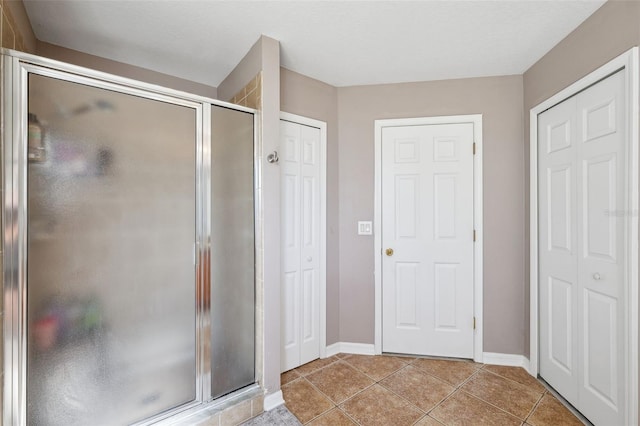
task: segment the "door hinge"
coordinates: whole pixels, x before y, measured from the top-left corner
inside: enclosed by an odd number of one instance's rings
[[[476,231],[474,228],[473,233],[473,242],[476,242]]]
[[[473,155],[477,154],[476,153],[476,143],[474,142],[472,146]]]
[[[475,331],[476,327],[476,319],[477,318],[473,317],[473,328]]]

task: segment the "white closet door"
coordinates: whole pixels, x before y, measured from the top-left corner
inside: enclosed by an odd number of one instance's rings
[[[623,213],[627,205],[625,186],[626,158],[624,71],[620,71],[541,115],[539,121],[540,275],[540,375],[596,425],[623,425],[625,404],[624,384],[625,379],[624,336],[626,320],[624,293],[625,242]]]
[[[383,248],[382,283],[383,351],[389,352],[473,358],[473,150],[473,123],[387,127],[382,130],[382,239]]]
[[[281,358],[282,371],[289,370],[319,357],[319,283],[320,247],[320,129],[286,121],[281,121],[280,165],[281,169],[282,253],[281,310],[282,314],[281,329],[283,351]]]
[[[540,314],[540,375],[571,403],[577,406],[578,352],[578,290],[577,245],[577,157],[577,143],[576,98],[572,97],[540,115],[538,120],[539,132],[539,210]]]
[[[624,402],[624,337],[625,323],[624,274],[625,258],[624,213],[626,205],[625,177],[626,169],[625,149],[626,135],[625,115],[624,72],[619,72],[577,96],[578,118],[578,127],[581,131],[580,182],[578,193],[578,223],[581,227],[578,239],[579,246],[578,279],[581,289],[578,312],[581,329],[579,336],[580,372],[579,388],[580,410],[597,425],[623,424]]]

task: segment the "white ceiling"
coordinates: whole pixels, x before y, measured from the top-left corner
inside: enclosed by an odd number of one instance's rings
[[[158,0],[152,1],[26,0],[25,5],[36,35],[40,40],[217,87],[263,33],[280,41],[282,66],[336,86],[344,86],[499,75],[521,74],[603,4],[605,0],[393,1],[271,1]]]

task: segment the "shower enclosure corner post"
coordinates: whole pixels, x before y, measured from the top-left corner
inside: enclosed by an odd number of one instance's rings
[[[262,154],[261,121],[262,111],[259,110],[254,113],[254,198],[254,224],[255,276],[255,341],[255,380],[264,392],[264,299],[263,246],[263,219],[262,215],[263,209],[262,184]]]
[[[2,256],[2,281],[0,285],[3,297],[1,311],[2,352],[0,353],[1,361],[0,365],[2,381],[0,393],[0,423],[9,425],[11,419],[10,378],[11,370],[10,341],[6,338],[11,335],[7,318],[9,307],[4,296],[10,276],[8,269],[4,267],[6,263],[6,254],[9,249],[9,245],[4,238],[10,212],[9,206],[11,197],[9,190],[11,182],[7,177],[7,170],[10,169],[10,164],[7,160],[11,158],[11,144],[7,143],[11,138],[11,126],[5,123],[11,120],[8,113],[11,109],[9,97],[4,95],[11,87],[11,58],[1,53],[0,58],[0,91],[2,95],[0,102],[2,102],[0,112],[0,161],[2,161],[2,171],[0,177],[2,184],[2,210],[1,215],[2,237],[0,256]]]
[[[26,169],[22,152],[26,150],[25,142],[26,138],[26,73],[21,67],[18,59],[10,55],[10,51],[2,48],[2,119],[2,237],[2,292],[3,296],[2,307],[3,370],[2,381],[2,422],[7,425],[18,425],[26,423],[26,363],[24,357],[26,353],[26,339],[24,333],[26,322],[26,300],[25,296],[26,264],[25,250],[26,246],[26,206],[23,200],[23,195],[26,190]]]
[[[1,424],[12,425],[12,394],[11,390],[13,369],[12,364],[11,319],[12,306],[10,298],[4,295],[9,293],[10,283],[12,278],[10,269],[8,267],[11,249],[11,242],[8,238],[12,212],[12,185],[11,172],[12,166],[11,162],[12,156],[12,97],[8,94],[12,93],[12,72],[13,62],[11,56],[7,56],[3,53],[0,58],[2,94],[1,125],[1,133],[2,189],[2,246],[1,250],[2,260],[2,281],[1,285],[3,297],[2,304],[2,337],[3,349],[1,354],[2,360],[2,409],[0,413]]]
[[[197,292],[203,296],[198,299],[198,310],[200,317],[198,321],[199,327],[199,361],[200,375],[198,387],[203,402],[208,400],[211,394],[211,368],[210,364],[211,346],[206,330],[210,330],[211,322],[211,305],[210,298],[205,296],[210,294],[210,287],[211,225],[211,215],[206,213],[211,211],[211,105],[205,101],[202,105],[201,114],[201,125],[202,133],[200,137],[200,148],[198,154],[200,169],[198,173],[200,184],[197,211],[200,215],[198,222],[200,227],[197,258],[199,271]]]

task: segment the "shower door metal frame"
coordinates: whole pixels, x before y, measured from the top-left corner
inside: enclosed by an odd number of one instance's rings
[[[134,425],[171,424],[198,413],[226,406],[225,402],[234,397],[260,392],[257,383],[215,400],[211,400],[211,379],[210,362],[206,357],[205,348],[211,337],[205,332],[204,326],[210,319],[210,305],[200,295],[211,284],[204,265],[210,255],[211,218],[209,213],[211,209],[211,104],[253,114],[254,120],[254,214],[257,219],[259,210],[258,187],[259,119],[256,110],[204,97],[36,56],[2,48],[0,54],[2,73],[2,163],[2,227],[4,234],[2,245],[3,302],[3,366],[4,376],[2,384],[3,407],[0,419],[4,425],[25,425],[27,408],[26,392],[27,356],[27,295],[27,144],[28,75],[32,73],[61,80],[194,109],[196,113],[195,186],[195,224],[194,259],[196,295],[195,305],[196,378],[194,400],[138,422]],[[256,235],[260,230],[256,219]]]

